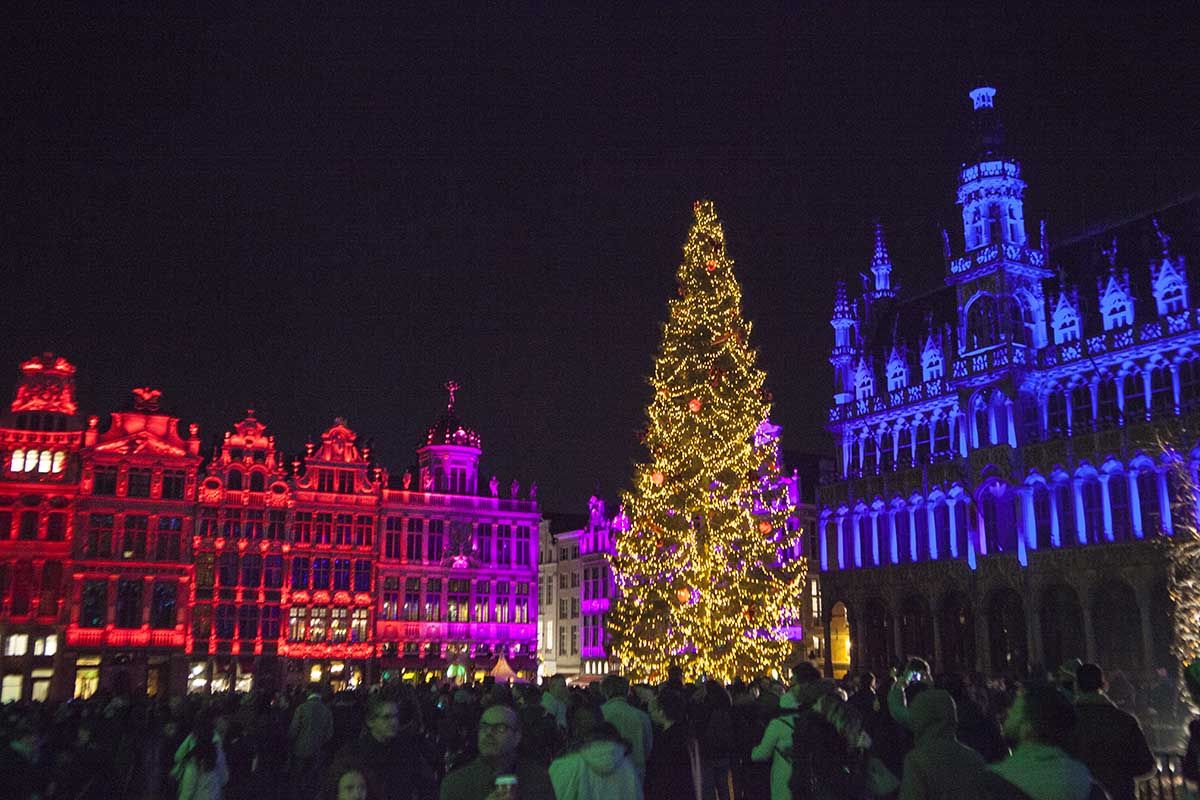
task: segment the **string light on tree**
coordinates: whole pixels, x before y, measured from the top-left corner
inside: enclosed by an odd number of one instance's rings
[[[792,647],[784,630],[799,618],[805,575],[804,560],[782,557],[794,551],[799,534],[786,524],[793,510],[778,472],[778,438],[767,435],[770,398],[764,391],[765,377],[749,344],[750,325],[742,316],[740,288],[725,250],[725,237],[711,201],[696,201],[695,217],[677,273],[678,299],[671,299],[651,382],[654,392],[647,409],[648,425],[642,438],[650,459],[636,467],[633,491],[624,497],[631,524],[617,539],[613,565],[619,593],[610,617],[614,653],[631,676],[639,680],[661,680],[671,664],[679,664],[688,680],[706,676],[722,680],[760,675],[783,667]]]

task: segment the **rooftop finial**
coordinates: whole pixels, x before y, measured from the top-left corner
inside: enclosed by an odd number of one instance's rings
[[[1169,254],[1169,246],[1172,238],[1162,230],[1157,217],[1152,219],[1152,224],[1156,235],[1160,243],[1162,254],[1166,258]]]
[[[850,307],[847,298],[845,282],[840,280],[836,284],[835,290],[834,315],[834,320],[847,320],[851,319]]]
[[[1117,252],[1117,239],[1114,237],[1108,247],[1102,249],[1103,256],[1105,256],[1109,263],[1110,272],[1116,270]]]
[[[871,263],[872,267],[877,267],[883,265],[890,265],[890,258],[884,238],[883,228],[881,222],[877,219],[874,223],[874,232],[875,238],[873,259]]]
[[[996,89],[989,86],[980,86],[970,91],[969,96],[973,104],[973,110],[977,111],[984,108],[994,108],[994,97],[996,93]]]
[[[449,380],[444,387],[448,393],[447,413],[453,413],[456,400],[456,392],[459,390],[460,386],[455,380]]]

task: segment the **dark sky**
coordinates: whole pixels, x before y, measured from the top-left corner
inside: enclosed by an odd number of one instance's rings
[[[696,197],[716,200],[789,450],[828,450],[822,423],[830,396],[829,317],[833,280],[868,268],[871,218],[885,222],[900,282],[930,288],[942,278],[938,227],[955,221],[953,189],[969,104],[964,94],[980,75],[999,88],[997,102],[1029,180],[1026,219],[1048,218],[1051,237],[1154,206],[1200,186],[1200,87],[1195,20],[1154,9],[949,10],[855,6],[754,16],[681,4],[681,12],[480,12],[439,19],[395,16],[181,18],[154,16],[48,18],[10,13],[3,28],[0,190],[0,373],[37,351],[55,350],[75,361],[85,413],[107,413],[137,384],[161,387],[169,409],[216,437],[251,403],[290,453],[342,414],[394,472],[409,464],[418,438],[440,411],[448,377],[461,382],[460,412],[485,439],[484,474],[538,481],[548,511],[579,511],[596,485],[610,497],[628,482],[648,392],[645,383]]]

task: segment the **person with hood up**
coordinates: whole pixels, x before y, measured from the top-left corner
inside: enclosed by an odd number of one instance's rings
[[[1108,794],[1093,778],[1087,767],[1069,756],[1063,748],[1070,740],[1076,717],[1072,703],[1060,689],[1049,685],[1035,685],[1023,689],[1016,697],[1005,718],[1003,732],[1006,738],[1017,743],[1008,758],[989,766],[980,773],[977,790],[966,796],[979,800],[1107,800]]]
[[[927,689],[916,696],[908,707],[915,740],[914,747],[904,758],[899,800],[956,800],[970,795],[970,788],[985,764],[983,757],[976,751],[960,743],[956,737],[958,721],[955,701],[947,691],[936,689]]]
[[[573,742],[568,751],[550,764],[549,773],[557,800],[642,800],[643,790],[629,755],[629,747],[611,724],[604,722],[599,711],[589,705],[582,705],[570,711],[569,718]]]
[[[755,762],[770,761],[770,771],[771,800],[791,800],[792,796],[790,785],[792,770],[791,758],[795,720],[794,712],[798,705],[795,695],[790,692],[783,695],[779,701],[780,714],[769,722],[761,740],[751,751],[751,760]]]

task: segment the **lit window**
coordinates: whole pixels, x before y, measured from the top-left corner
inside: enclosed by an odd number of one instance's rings
[[[46,473],[50,472],[53,455],[52,451],[40,451],[38,466],[38,473]]]
[[[28,652],[29,638],[28,634],[10,634],[6,640],[4,652],[6,656],[23,656]]]
[[[57,652],[57,636],[50,635],[45,637],[39,638],[34,641],[34,656],[54,656]]]
[[[25,452],[24,471],[27,472],[31,472],[35,470],[37,466],[39,455],[39,450],[29,450]]]
[[[22,449],[15,449],[12,454],[10,466],[10,471],[19,472],[23,470],[24,460],[24,454],[26,452]]]
[[[54,473],[59,473],[63,471],[65,459],[65,451],[56,451],[53,456],[52,471]]]

